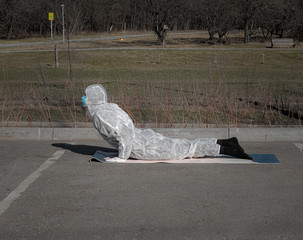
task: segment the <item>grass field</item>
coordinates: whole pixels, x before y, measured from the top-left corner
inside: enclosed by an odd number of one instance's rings
[[[227,126],[245,127],[250,126],[288,126],[292,125],[301,126],[303,110],[303,52],[300,46],[295,50],[288,48],[267,49],[268,43],[261,43],[221,45],[208,44],[205,36],[197,34],[187,35],[169,35],[167,47],[158,46],[154,37],[134,38],[121,41],[115,40],[71,43],[70,62],[66,44],[58,46],[59,52],[59,67],[54,66],[54,52],[0,53],[1,70],[0,81],[0,110],[2,127],[10,125],[18,126],[25,122],[31,127],[32,122],[47,122],[49,127],[55,122],[63,122],[72,127],[77,127],[88,120],[81,108],[80,98],[89,84],[102,83],[108,91],[109,100],[118,104],[130,115],[139,127],[147,123],[153,124],[158,127],[166,127],[177,126],[188,127],[193,124],[200,127]],[[52,45],[38,47],[16,47],[9,50],[39,50],[52,49]],[[147,47],[142,50],[128,50],[114,49],[118,47]],[[78,48],[89,48],[86,50],[75,50]],[[90,48],[104,48],[99,50]]]

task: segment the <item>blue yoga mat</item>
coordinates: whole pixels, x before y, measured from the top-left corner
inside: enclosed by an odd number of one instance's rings
[[[257,163],[268,164],[280,163],[276,156],[273,154],[250,154],[251,157],[253,157],[253,160],[252,161]]]

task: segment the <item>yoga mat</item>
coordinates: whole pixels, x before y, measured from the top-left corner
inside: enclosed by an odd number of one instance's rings
[[[195,164],[200,163],[204,163],[231,164],[276,164],[280,163],[274,154],[248,154],[254,159],[252,160],[242,159],[224,155],[220,155],[215,157],[206,157],[200,158],[184,159],[180,160],[176,159],[168,160],[144,160],[140,159],[138,160],[134,159],[120,160],[110,160],[114,157],[117,157],[117,153],[113,153],[98,151],[92,156],[91,161],[96,161],[106,163],[135,163],[139,164],[154,163],[195,163]]]

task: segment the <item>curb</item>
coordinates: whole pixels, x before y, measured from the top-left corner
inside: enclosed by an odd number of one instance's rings
[[[232,137],[236,137],[242,141],[303,141],[303,128],[154,128],[153,130],[166,136],[174,138],[196,139],[199,138],[213,138],[222,139]],[[96,140],[102,138],[94,128],[8,128],[0,128],[0,140]]]

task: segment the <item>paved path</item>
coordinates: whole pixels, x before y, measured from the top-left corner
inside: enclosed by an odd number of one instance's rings
[[[294,52],[303,51],[303,48],[274,48],[276,49],[268,48],[215,48],[214,47],[208,48],[203,48],[199,47],[195,48],[177,48],[165,47],[167,48],[161,47],[111,47],[109,48],[72,48],[72,51],[94,51],[98,50],[100,51],[104,50],[106,51],[115,50],[113,51],[122,50],[147,50],[156,51],[154,50],[161,51],[263,51],[261,52],[268,51],[289,51]],[[54,50],[41,50],[38,49],[34,50],[12,50],[0,51],[0,54],[15,53],[22,53],[43,52],[54,52]],[[64,52],[68,51],[68,49],[58,49],[58,51]]]
[[[170,239],[303,239],[303,194],[303,161],[302,142],[242,142],[243,147],[250,153],[276,154],[281,163],[272,165],[176,164],[103,164],[88,161],[91,155],[100,148],[104,149],[109,147],[104,141],[50,141],[0,140],[1,157],[0,164],[0,210],[5,205],[6,209],[0,213],[0,239]]]
[[[136,34],[134,35],[127,35],[111,36],[99,37],[91,38],[71,39],[70,38],[70,42],[84,42],[93,41],[112,40],[117,40],[123,38],[131,38],[146,37],[155,36],[155,34]],[[21,43],[11,44],[0,44],[0,48],[14,47],[31,46],[42,45],[46,45],[61,44],[64,42],[61,40],[59,41],[54,41],[34,42]],[[188,32],[178,33],[170,33],[170,35],[177,35],[196,34],[201,34],[206,33],[201,31],[199,32],[192,32],[186,33]]]
[[[59,41],[54,41],[36,42],[19,43],[13,44],[0,44],[0,48],[15,47],[31,46],[42,45],[50,45],[57,44],[61,44],[64,42],[61,40]],[[70,42],[81,42],[92,41],[111,40],[115,40],[125,36],[107,36],[105,37],[92,38],[76,39],[71,39]],[[127,35],[128,38],[141,37],[153,36],[155,34],[143,34],[139,35]],[[67,41],[66,39],[65,41]]]
[[[261,48],[238,48],[234,47],[234,48],[211,47],[205,48],[206,47],[188,48],[154,47],[112,47],[110,48],[73,48],[72,51],[85,51],[108,50],[180,50],[185,51],[183,50],[194,51],[207,51],[205,50],[212,51],[303,51],[303,48],[271,48],[267,47]],[[71,39],[70,42],[88,42],[93,41],[112,40],[116,40],[122,38],[135,38],[142,37],[142,38],[146,37],[155,36],[154,34],[138,34],[134,35],[129,35],[109,36],[92,38],[76,39]],[[27,43],[5,44],[0,44],[0,48],[17,47],[34,46],[43,45],[47,45],[62,44],[62,41],[48,41],[44,42],[31,42]],[[40,52],[52,52],[55,50],[46,50],[34,49],[32,50],[6,50],[0,51],[0,54],[15,53]],[[170,35],[176,35],[197,34],[201,34],[206,33],[201,31],[199,32],[192,32],[188,33],[184,32],[182,33],[170,33]],[[67,51],[67,49],[58,49],[58,51]]]

